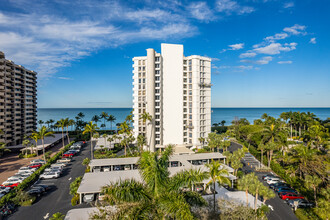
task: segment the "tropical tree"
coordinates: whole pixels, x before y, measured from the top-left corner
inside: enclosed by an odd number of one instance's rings
[[[254,177],[254,173],[250,173],[250,174],[244,176],[240,179],[238,181],[238,189],[241,190],[245,191],[246,197],[246,203],[247,207],[249,205],[248,196],[249,190],[253,189],[252,188],[252,186],[251,186],[253,182]]]
[[[70,143],[70,139],[68,129],[68,127],[74,125],[75,123],[76,122],[72,119],[67,118],[65,119],[66,121],[66,132],[68,139],[68,143]]]
[[[40,127],[44,124],[44,121],[42,120],[38,120],[38,125],[39,123]]]
[[[10,151],[10,150],[6,148],[6,144],[2,142],[0,144],[0,156],[1,156],[5,153],[3,152],[9,151]]]
[[[291,162],[296,163],[298,164],[298,168],[300,173],[300,177],[302,177],[302,175],[306,169],[309,162],[312,161],[316,154],[316,150],[312,149],[310,149],[307,147],[301,144],[299,144],[293,148],[293,151],[291,157]]]
[[[98,115],[94,115],[92,118],[92,122],[93,120],[96,124],[97,126],[97,122],[101,121],[100,120],[100,117]]]
[[[137,144],[140,150],[141,153],[143,150],[143,146],[146,145],[146,140],[145,136],[141,135],[138,135],[137,140]]]
[[[116,117],[115,116],[110,114],[107,119],[108,122],[110,122],[110,127],[112,132],[112,123],[116,121]]]
[[[145,125],[145,130],[147,133],[147,123],[151,123],[152,121],[152,117],[148,112],[144,112],[141,116],[141,118],[143,122]],[[150,151],[151,146],[150,145],[150,140],[148,144],[148,139],[147,141],[147,145]],[[153,127],[152,128],[153,130]]]
[[[98,129],[97,124],[95,124],[91,121],[87,124],[86,124],[84,129],[83,134],[89,133],[90,135],[91,152],[91,161],[93,158],[93,145],[92,141],[93,135],[99,128]]]
[[[134,180],[122,180],[104,187],[102,191],[105,195],[105,202],[109,205],[116,205],[116,212],[112,213],[109,209],[105,209],[92,217],[95,219],[169,219],[195,219],[191,211],[191,206],[201,206],[206,204],[205,200],[196,192],[185,192],[180,189],[186,185],[185,180],[189,174],[183,171],[171,177],[168,168],[169,158],[173,151],[173,147],[169,145],[161,155],[160,152],[152,152],[146,151],[142,153],[138,163],[142,182],[138,182]]]
[[[104,112],[103,111],[100,115],[100,118],[104,120],[103,123],[105,128],[106,127],[105,122],[105,121],[108,117],[109,116],[108,113]],[[101,126],[102,128],[102,125]]]
[[[261,154],[261,164],[263,164],[263,155],[264,151],[266,148],[266,146],[262,143],[258,145],[258,150],[260,150]]]
[[[314,200],[317,207],[317,191],[319,186],[322,182],[322,180],[318,177],[314,175],[313,176],[309,175],[308,174],[305,178],[305,183],[306,187],[311,188],[313,189],[314,193]]]
[[[226,122],[225,120],[222,120],[220,123],[223,128]]]
[[[273,190],[269,188],[264,186],[264,188],[263,186],[260,190],[260,195],[262,198],[264,203],[268,200],[275,197],[276,196]]]
[[[83,119],[85,116],[83,112],[80,112],[76,115],[81,119]]]
[[[103,134],[102,137],[104,138],[105,144],[105,148],[107,145],[107,137],[108,135],[107,134]],[[110,148],[110,147],[109,146],[109,148]]]
[[[59,119],[61,120],[57,121],[56,125],[57,127],[62,129],[62,143],[63,149],[65,145],[64,140],[64,129],[67,125],[67,122],[69,122],[65,119]]]
[[[124,144],[125,153],[125,157],[127,154],[127,147],[129,143],[129,140],[126,139],[131,136],[131,130],[132,130],[128,122],[126,121],[124,121],[124,122],[120,124],[119,128],[119,132],[117,133],[122,134],[124,134],[124,138],[121,143],[123,146]]]
[[[39,156],[38,153],[37,142],[40,138],[39,134],[37,132],[33,132],[30,137],[32,139],[35,141],[35,144],[37,156]]]
[[[210,179],[211,180],[207,183],[207,187],[211,185],[212,183],[213,187],[213,210],[215,213],[216,203],[215,197],[216,183],[220,184],[218,185],[228,184],[226,185],[231,185],[231,183],[228,177],[229,176],[229,172],[222,166],[221,165],[218,161],[213,161],[212,159],[211,163],[205,165],[209,169],[208,171],[208,176]]]
[[[24,137],[24,138],[22,142],[22,146],[25,147],[26,159],[27,157],[27,147],[31,144],[29,139],[25,136]],[[29,153],[32,154],[32,151]]]
[[[51,136],[52,137],[56,137],[53,134],[55,133],[52,131],[48,131],[46,127],[47,126],[42,126],[38,132],[39,138],[41,139],[43,148],[43,153],[44,161],[46,161],[45,151],[44,142],[44,138],[47,137]]]
[[[204,146],[205,138],[203,137],[199,137],[198,139],[201,144],[202,144],[202,149]],[[197,146],[196,149],[197,150],[198,150]]]

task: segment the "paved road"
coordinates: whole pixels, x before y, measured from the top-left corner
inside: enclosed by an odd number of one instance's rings
[[[21,207],[8,219],[19,220],[40,220],[47,219],[57,212],[60,212],[65,215],[70,209],[74,208],[85,207],[90,207],[85,204],[73,207],[71,205],[71,196],[69,193],[69,188],[70,184],[75,178],[83,175],[85,168],[82,164],[83,159],[90,156],[90,143],[88,145],[84,147],[78,156],[74,157],[72,162],[65,169],[61,177],[57,179],[45,180],[41,180],[40,183],[48,185],[52,185],[54,189],[41,197],[40,200],[35,203],[29,207]]]
[[[276,195],[276,197],[267,201],[266,200],[266,205],[269,205],[273,207],[273,211],[270,211],[268,218],[270,220],[297,220],[297,218],[291,209],[286,203],[286,202],[282,200]],[[232,152],[242,147],[238,144],[232,142],[230,147],[227,149]],[[262,179],[261,177],[266,174],[269,174],[264,172],[265,173],[256,172],[256,173],[259,178],[261,182],[268,186]],[[254,169],[250,167],[244,165],[242,169],[244,171],[253,171],[254,173]]]

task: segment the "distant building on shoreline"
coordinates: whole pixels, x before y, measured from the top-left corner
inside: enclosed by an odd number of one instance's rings
[[[0,51],[0,129],[3,133],[0,133],[0,142],[4,142],[9,146],[16,145],[21,143],[25,135],[29,135],[36,129],[37,121],[37,93],[36,95],[37,87],[37,73],[33,71],[28,70],[22,66],[16,64],[12,61],[5,59],[4,53]]]
[[[183,45],[169,44],[161,44],[161,53],[157,53],[154,49],[147,49],[147,56],[137,57],[133,57],[133,96],[134,134],[136,138],[140,134],[145,136],[152,151],[162,148],[166,145],[171,144],[183,145],[188,147],[201,145],[199,138],[202,137],[206,138],[211,131],[211,58],[194,55],[185,57],[183,53]],[[144,123],[140,116],[145,112],[149,113],[152,117],[152,121]]]

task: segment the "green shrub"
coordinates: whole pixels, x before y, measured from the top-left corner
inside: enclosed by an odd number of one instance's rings
[[[71,205],[74,206],[78,204],[80,199],[79,196],[79,194],[77,194],[73,197],[72,197],[71,201]]]
[[[31,154],[27,154],[27,155],[24,153],[20,153],[19,156],[19,158],[30,158],[38,156],[37,155],[36,153]]]

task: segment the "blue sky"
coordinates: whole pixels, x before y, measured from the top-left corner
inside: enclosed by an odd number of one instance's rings
[[[112,1],[90,0],[69,1],[65,0],[40,1],[30,0],[0,0],[0,51],[5,52],[6,58],[38,72],[38,107],[131,107],[132,99],[132,57],[146,55],[146,48],[154,48],[160,53],[160,43],[175,43],[184,45],[185,55],[204,55],[212,58],[212,107],[330,107],[330,14],[330,2],[326,0],[284,0],[255,0],[169,1],[148,0],[144,1]]]

